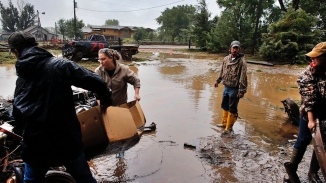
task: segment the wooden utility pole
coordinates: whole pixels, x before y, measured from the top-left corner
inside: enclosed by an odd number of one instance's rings
[[[57,25],[55,21],[55,29],[56,39],[58,39],[57,30]]]
[[[74,38],[76,41],[76,4],[75,0],[73,1],[74,3]]]

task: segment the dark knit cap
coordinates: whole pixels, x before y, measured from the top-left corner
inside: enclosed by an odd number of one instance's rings
[[[30,33],[21,31],[18,31],[11,34],[8,39],[9,49],[19,49],[27,47],[36,46],[39,44],[36,41],[35,37],[31,34]]]

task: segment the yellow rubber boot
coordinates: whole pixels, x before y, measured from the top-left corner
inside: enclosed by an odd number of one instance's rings
[[[217,124],[216,126],[224,128],[226,127],[228,117],[229,111],[225,110],[223,110],[222,115],[222,123],[221,124]]]
[[[231,131],[233,126],[237,119],[237,116],[239,115],[229,112],[228,115],[227,122],[226,126],[225,131]]]

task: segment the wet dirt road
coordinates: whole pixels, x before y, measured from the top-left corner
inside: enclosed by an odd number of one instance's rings
[[[150,183],[163,182],[263,182],[281,182],[285,172],[282,161],[289,160],[287,152],[291,151],[292,144],[287,141],[295,139],[293,135],[298,133],[298,128],[291,125],[280,101],[289,97],[298,100],[299,96],[296,86],[296,78],[300,70],[290,66],[272,67],[267,67],[255,65],[249,65],[248,78],[249,85],[248,92],[239,104],[239,114],[240,118],[234,127],[235,135],[228,137],[221,137],[222,130],[215,126],[221,120],[221,113],[220,106],[223,87],[215,88],[213,86],[221,63],[220,59],[206,58],[176,53],[159,53],[154,50],[149,61],[137,63],[134,68],[141,80],[141,99],[140,103],[147,118],[147,125],[154,121],[157,125],[156,132],[143,134],[138,144],[124,152],[123,158],[117,158],[117,155],[101,155],[92,159],[98,168],[98,177],[100,181],[121,182],[146,182]],[[129,99],[133,98],[133,90],[130,86]],[[185,143],[193,145],[198,148],[188,148]],[[305,171],[302,175],[303,182],[305,178]]]
[[[223,86],[214,89],[213,85],[218,74],[222,58],[215,55],[208,57],[195,56],[168,51],[160,52],[154,50],[148,61],[133,63],[132,69],[138,74],[141,80],[140,103],[147,119],[147,125],[154,121],[158,126],[155,132],[144,133],[138,143],[129,149],[118,154],[113,154],[109,151],[104,152],[92,159],[99,182],[129,182],[150,183],[169,182],[173,183],[226,182],[281,182],[285,173],[283,166],[284,161],[289,159],[292,143],[287,141],[295,139],[294,135],[298,133],[298,128],[290,124],[288,117],[285,113],[281,101],[289,97],[299,101],[299,95],[296,86],[297,75],[302,70],[292,66],[277,66],[271,67],[248,64],[248,90],[244,97],[239,104],[239,113],[240,119],[234,124],[234,135],[226,136],[221,136],[222,129],[215,126],[221,119],[221,113],[220,105]],[[0,84],[2,89],[0,95],[5,96],[13,93],[15,75],[14,67],[0,67]],[[305,182],[307,169],[311,155],[311,146],[299,169],[300,179]],[[133,100],[133,88],[129,87],[129,100]],[[197,148],[183,145],[187,143]]]

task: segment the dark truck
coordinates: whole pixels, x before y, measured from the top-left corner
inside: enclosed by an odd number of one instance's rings
[[[138,46],[122,46],[121,44],[117,45],[109,45],[104,35],[96,34],[94,34],[90,36],[85,40],[75,41],[71,41],[65,44],[62,48],[62,53],[63,57],[65,57],[73,61],[79,61],[83,58],[94,58],[98,57],[98,51],[103,48],[108,48],[113,49],[117,51],[121,54],[123,60],[127,60],[131,62],[132,56],[138,53]]]

